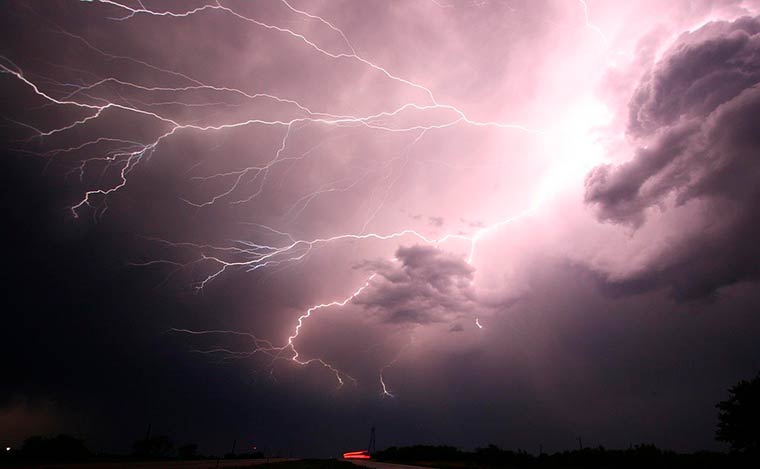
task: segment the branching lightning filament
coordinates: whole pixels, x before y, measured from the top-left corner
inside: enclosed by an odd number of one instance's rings
[[[276,188],[275,170],[289,171],[309,161],[325,142],[318,142],[300,154],[290,151],[295,136],[306,128],[357,129],[377,135],[410,135],[407,145],[389,160],[347,177],[333,179],[300,196],[285,209],[283,219],[291,225],[326,194],[347,193],[371,180],[379,181],[378,202],[368,209],[362,227],[350,232],[329,233],[320,237],[305,237],[276,225],[255,222],[249,223],[268,241],[239,239],[220,245],[151,238],[151,242],[168,249],[191,253],[191,260],[162,258],[131,264],[138,266],[165,264],[181,269],[201,266],[206,272],[193,287],[199,292],[230,270],[255,271],[282,268],[303,261],[319,247],[350,242],[411,242],[438,247],[455,241],[466,245],[466,262],[471,265],[477,260],[479,242],[491,234],[536,212],[542,200],[541,196],[518,213],[504,214],[494,222],[468,233],[454,232],[432,236],[415,228],[384,232],[370,230],[398,181],[402,170],[422,140],[455,128],[482,128],[505,133],[517,132],[538,138],[557,138],[562,132],[515,123],[474,119],[456,105],[439,98],[431,87],[400,74],[363,54],[343,30],[327,19],[281,0],[280,5],[292,19],[320,23],[340,45],[329,47],[323,39],[241,13],[221,0],[179,12],[149,8],[140,3],[100,0],[91,6],[107,8],[111,22],[129,22],[145,16],[169,24],[207,15],[225,15],[229,20],[272,35],[325,60],[357,66],[416,99],[377,112],[349,114],[316,108],[293,98],[204,81],[187,73],[163,67],[144,59],[112,53],[83,36],[53,25],[57,33],[103,59],[159,74],[172,84],[162,85],[118,75],[99,77],[92,73],[73,83],[28,73],[9,57],[0,56],[0,74],[12,79],[48,109],[74,111],[81,115],[58,125],[49,126],[13,121],[29,135],[20,145],[42,145],[64,135],[83,135],[92,124],[118,115],[147,122],[157,130],[155,136],[142,140],[100,135],[69,146],[48,146],[36,153],[50,159],[73,155],[84,155],[69,173],[81,179],[98,169],[112,176],[112,182],[87,189],[69,209],[75,218],[89,212],[102,217],[112,196],[129,189],[133,174],[151,157],[159,158],[164,144],[191,135],[221,134],[234,129],[268,129],[277,135],[278,146],[264,162],[233,170],[189,177],[196,184],[212,183],[219,188],[205,198],[182,198],[189,208],[201,210],[220,204],[242,206],[259,201]],[[238,336],[250,341],[250,349],[242,352],[219,346],[196,351],[201,354],[218,355],[233,359],[247,358],[257,354],[302,366],[319,365],[334,375],[339,386],[356,380],[327,359],[302,356],[297,343],[306,332],[308,320],[323,310],[346,307],[373,285],[378,274],[374,271],[359,285],[346,285],[346,296],[310,306],[297,318],[289,336],[281,342],[262,339],[250,333],[230,330],[192,330],[178,327],[170,332],[195,336]],[[382,397],[395,397],[384,376],[406,351],[407,343],[378,373]],[[206,116],[204,109],[219,106],[229,109],[239,105],[243,103],[255,111],[242,117],[243,112]],[[607,41],[601,30],[590,22],[587,4],[579,1],[588,28]],[[472,326],[483,330],[481,318],[472,316]],[[167,111],[173,107],[181,108],[181,114]]]

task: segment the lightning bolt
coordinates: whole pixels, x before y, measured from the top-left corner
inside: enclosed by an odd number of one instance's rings
[[[289,97],[257,92],[206,82],[181,71],[169,69],[139,58],[115,54],[95,45],[86,38],[53,25],[54,31],[112,62],[122,62],[143,68],[180,82],[177,86],[150,85],[116,76],[94,77],[73,84],[27,73],[8,57],[0,56],[0,72],[17,80],[43,103],[42,107],[58,107],[74,110],[82,114],[61,125],[43,129],[29,123],[11,121],[32,133],[24,143],[40,142],[84,128],[112,113],[123,113],[156,123],[157,134],[144,141],[102,136],[66,147],[54,147],[38,154],[51,159],[91,151],[98,154],[84,159],[70,171],[82,181],[90,168],[102,164],[102,172],[115,171],[116,183],[85,190],[81,198],[69,208],[75,218],[88,208],[100,217],[108,208],[108,198],[128,186],[131,174],[147,159],[156,154],[164,142],[181,134],[196,133],[214,133],[251,126],[277,129],[282,132],[279,146],[266,163],[225,172],[190,177],[197,184],[221,180],[223,188],[204,200],[182,199],[189,206],[201,209],[223,202],[234,205],[252,203],[272,185],[271,176],[274,168],[287,164],[291,167],[313,156],[321,143],[300,154],[290,154],[289,144],[299,130],[307,126],[338,128],[361,128],[376,132],[410,134],[414,136],[402,152],[379,168],[370,168],[356,179],[344,178],[330,182],[300,196],[285,213],[285,219],[293,221],[316,199],[327,193],[347,192],[375,174],[381,173],[382,194],[358,231],[330,236],[303,238],[275,227],[256,223],[250,225],[280,240],[266,243],[240,239],[225,245],[201,244],[150,238],[155,243],[196,253],[191,260],[157,259],[132,265],[146,266],[164,264],[180,269],[202,264],[211,271],[194,286],[199,291],[231,269],[256,270],[291,265],[302,260],[320,246],[350,241],[410,239],[437,247],[451,240],[467,242],[467,262],[473,265],[479,243],[485,238],[512,223],[533,214],[540,207],[540,200],[521,212],[479,228],[472,234],[451,233],[433,238],[411,228],[385,233],[367,231],[397,183],[404,167],[410,160],[413,147],[431,132],[461,126],[521,132],[542,137],[558,136],[557,132],[516,123],[471,119],[460,107],[438,100],[432,90],[421,83],[405,78],[359,53],[343,30],[321,16],[296,8],[286,0],[279,1],[289,13],[321,24],[341,38],[341,50],[329,50],[313,38],[292,29],[268,23],[246,15],[218,1],[180,12],[147,8],[140,1],[138,8],[113,0],[97,1],[123,14],[108,19],[122,23],[138,16],[150,16],[167,21],[181,21],[188,17],[217,12],[244,23],[283,36],[330,60],[355,63],[397,85],[415,91],[420,99],[370,114],[344,114],[315,109]],[[172,333],[196,336],[238,336],[250,340],[251,348],[243,352],[221,347],[197,350],[197,353],[240,359],[262,354],[274,361],[284,360],[299,366],[319,365],[333,373],[339,386],[355,379],[332,363],[317,357],[306,358],[297,350],[297,342],[309,319],[321,310],[345,307],[370,287],[377,274],[373,273],[343,298],[310,306],[296,320],[292,331],[281,346],[247,332],[219,330],[170,329]],[[268,103],[279,105],[284,116],[272,117],[256,114],[239,119],[205,121],[202,116],[196,121],[169,112],[172,106],[190,109],[236,106],[229,98],[253,104]],[[393,397],[384,380],[384,372],[398,361],[408,344],[380,370],[379,379],[383,397]],[[607,41],[601,30],[589,22],[587,4],[580,0],[587,26]],[[182,99],[194,93],[214,96],[212,101],[188,102]],[[172,96],[163,100],[149,100],[155,94]],[[254,183],[256,189],[241,195],[247,186]],[[409,116],[420,116],[411,124],[405,122]],[[479,318],[475,318],[475,326],[482,328]],[[148,97],[139,100],[130,93]]]

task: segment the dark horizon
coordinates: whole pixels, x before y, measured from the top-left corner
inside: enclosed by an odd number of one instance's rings
[[[330,457],[366,445],[370,427],[378,428],[378,447],[441,444],[467,449],[488,445],[553,453],[583,446],[624,449],[641,443],[679,452],[726,451],[728,446],[715,440],[719,403],[736,383],[760,373],[760,137],[760,5],[757,1],[715,0],[661,2],[650,0],[621,5],[595,0],[350,2],[284,0],[163,2],[116,1],[9,2],[0,21],[0,212],[3,222],[3,323],[0,329],[0,446],[18,448],[28,436],[64,433],[83,438],[94,452],[125,453],[147,433],[169,436],[177,446],[195,442],[203,454],[225,454],[236,440],[238,452],[254,446],[305,456]]]

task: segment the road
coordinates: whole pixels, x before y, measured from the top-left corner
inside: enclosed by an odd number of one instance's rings
[[[369,460],[345,460],[351,462],[356,465],[369,468],[386,469],[419,469],[424,466],[415,466],[396,464],[380,462]]]

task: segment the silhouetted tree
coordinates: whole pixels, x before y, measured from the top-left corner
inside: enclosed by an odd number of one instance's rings
[[[743,380],[729,389],[730,398],[720,402],[715,406],[719,409],[719,421],[716,439],[730,444],[733,451],[760,452],[760,373],[755,378],[749,381]]]
[[[171,440],[166,436],[154,436],[149,438],[136,441],[133,445],[133,455],[141,457],[156,457],[161,458],[169,456],[173,446]]]

